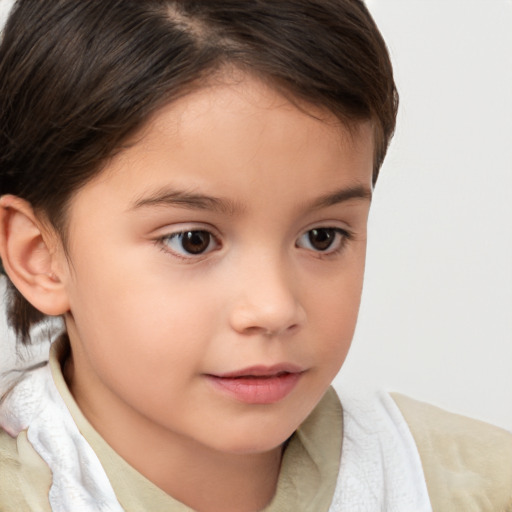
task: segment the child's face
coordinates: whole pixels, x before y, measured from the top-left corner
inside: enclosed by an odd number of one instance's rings
[[[73,351],[71,388],[80,406],[103,435],[115,428],[117,438],[153,434],[231,453],[251,453],[271,450],[284,442],[316,405],[344,361],[354,332],[362,285],[373,158],[373,138],[370,124],[363,124],[352,135],[331,116],[323,113],[323,121],[304,113],[267,86],[249,78],[234,85],[218,85],[190,94],[160,111],[133,145],[114,158],[100,175],[77,193],[69,210],[69,264],[62,258],[62,271],[71,309],[66,318]]]

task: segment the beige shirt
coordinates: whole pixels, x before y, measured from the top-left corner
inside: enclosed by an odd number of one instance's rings
[[[512,433],[484,422],[447,412],[437,407],[417,401],[399,394],[392,395],[406,420],[418,448],[425,476],[433,512],[512,512]]]
[[[289,440],[283,458],[276,493],[271,503],[265,508],[263,512],[281,512],[293,510],[308,512],[328,511],[336,485],[341,455],[342,431],[342,409],[335,391],[330,388],[319,404]],[[58,340],[50,351],[50,366],[55,384],[81,433],[96,453],[109,479],[120,504],[128,512],[140,512],[145,510],[153,512],[190,512],[190,508],[179,502],[156,486],[132,467],[109,446],[81,413],[64,380],[61,369],[61,360],[68,348]],[[46,512],[51,510],[48,498],[52,477],[49,468],[29,443],[25,432],[21,432],[15,440],[0,428],[0,511],[5,512],[36,511]]]

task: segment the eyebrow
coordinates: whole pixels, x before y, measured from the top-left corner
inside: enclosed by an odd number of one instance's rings
[[[343,188],[315,199],[308,207],[313,210],[324,208],[348,201],[352,199],[355,199],[371,201],[372,197],[372,189],[363,185],[355,185],[349,187]]]
[[[173,189],[162,189],[148,196],[136,200],[128,210],[135,210],[146,207],[170,206],[196,210],[202,210],[222,213],[230,215],[235,215],[241,213],[244,209],[243,205],[230,199]],[[306,209],[315,210],[328,207],[354,199],[366,200],[370,201],[372,197],[372,189],[362,185],[349,186],[327,194],[322,196],[304,205]]]
[[[148,196],[136,200],[130,208],[130,210],[134,210],[145,207],[157,206],[171,206],[197,210],[204,210],[222,213],[230,215],[235,215],[243,210],[243,206],[227,198],[222,198],[180,190],[170,189],[162,189]]]

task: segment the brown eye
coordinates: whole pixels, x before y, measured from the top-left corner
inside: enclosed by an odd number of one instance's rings
[[[298,247],[310,250],[315,252],[328,253],[328,254],[333,253],[342,248],[343,244],[348,237],[348,233],[338,228],[327,228],[317,228],[309,230],[300,237],[296,244]]]
[[[210,244],[211,234],[205,231],[190,231],[183,234],[181,243],[184,250],[191,254],[200,254],[207,250]]]
[[[314,229],[308,232],[308,237],[310,245],[315,249],[319,251],[325,251],[330,248],[334,241],[336,236],[336,231],[331,228],[322,228],[320,229]]]
[[[215,245],[215,240],[213,236],[210,232],[203,230],[192,230],[172,234],[167,236],[162,239],[163,243],[172,251],[183,256],[200,255],[213,249]]]

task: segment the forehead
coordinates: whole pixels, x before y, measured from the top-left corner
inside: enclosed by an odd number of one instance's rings
[[[242,200],[260,195],[275,198],[277,194],[307,200],[308,193],[319,195],[330,193],[328,189],[362,185],[370,189],[373,164],[373,125],[369,122],[363,122],[347,127],[333,114],[315,106],[292,102],[274,89],[256,79],[244,77],[235,81],[223,82],[201,88],[160,109],[131,141],[127,148],[114,157],[95,181],[106,186],[110,183],[119,193],[120,179],[123,183],[121,189],[131,189],[132,203],[160,186],[165,187],[169,181],[174,186],[192,192],[196,190],[217,195],[233,195]]]

